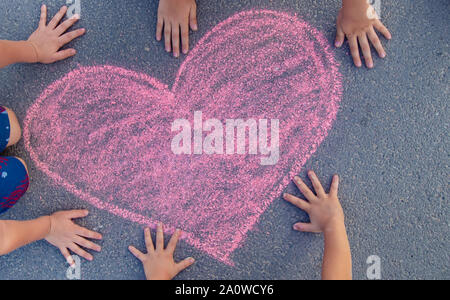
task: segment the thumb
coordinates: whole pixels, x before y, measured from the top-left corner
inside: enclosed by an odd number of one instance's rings
[[[340,47],[343,45],[345,39],[345,35],[343,31],[338,24],[337,29],[337,31],[335,43],[335,46],[339,48]]]
[[[296,223],[294,226],[294,230],[296,230],[302,232],[317,233],[321,233],[321,231],[316,228],[313,224],[309,223]]]
[[[72,210],[70,211],[66,211],[66,216],[70,218],[70,219],[74,219],[86,217],[88,214],[88,210]]]
[[[191,257],[182,261],[177,264],[176,263],[176,268],[177,274],[189,267],[193,264],[194,264],[195,260],[195,259]]]
[[[77,54],[75,49],[65,49],[67,50],[63,50],[59,51],[52,56],[52,59],[54,62],[64,60]]]

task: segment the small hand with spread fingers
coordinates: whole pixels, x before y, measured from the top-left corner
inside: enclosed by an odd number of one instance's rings
[[[171,238],[166,248],[164,250],[164,233],[163,224],[159,223],[157,227],[156,242],[156,247],[154,246],[149,227],[145,229],[145,240],[147,251],[146,255],[134,247],[129,245],[129,249],[132,254],[142,262],[147,280],[171,280],[182,271],[192,265],[196,261],[192,258],[188,258],[178,263],[174,262],[174,253],[179,239],[181,235],[181,231],[177,229]]]
[[[298,223],[294,225],[294,229],[300,231],[304,232],[321,233],[334,228],[338,225],[344,225],[344,213],[339,201],[338,196],[339,177],[336,174],[333,179],[329,193],[326,193],[316,174],[311,170],[308,175],[313,185],[315,192],[311,191],[307,185],[298,177],[293,178],[296,185],[306,198],[306,200],[304,200],[289,194],[284,194],[284,199],[308,213],[311,223]]]
[[[46,5],[42,5],[41,10],[41,15],[38,29],[29,37],[28,41],[33,47],[36,53],[36,62],[48,64],[58,61],[63,60],[76,54],[75,49],[60,50],[60,48],[77,38],[81,36],[86,32],[85,29],[80,29],[69,32],[65,32],[76,23],[80,19],[80,15],[75,15],[71,18],[63,22],[61,22],[67,11],[67,7],[63,6],[50,22],[47,25],[47,9]]]
[[[358,67],[362,67],[362,63],[359,48],[361,48],[366,65],[370,69],[374,67],[370,43],[374,47],[380,57],[385,59],[386,53],[376,31],[380,32],[389,41],[392,37],[389,31],[380,20],[374,8],[365,0],[344,0],[342,9],[341,9],[337,18],[337,30],[335,46],[339,48],[343,45],[345,38],[347,38],[354,64]]]
[[[101,247],[87,239],[94,239],[98,240],[102,239],[101,234],[87,229],[76,224],[71,220],[73,219],[86,217],[88,214],[88,210],[73,210],[71,211],[62,211],[54,213],[50,217],[50,231],[45,238],[49,243],[57,247],[66,259],[69,264],[73,266],[74,262],[69,252],[69,250],[82,257],[90,261],[93,261],[93,256],[81,248],[91,249],[98,252],[101,251]]]
[[[189,50],[189,28],[194,31],[198,31],[197,16],[197,6],[195,0],[160,0],[159,2],[156,37],[158,41],[161,41],[164,35],[165,45],[166,52],[173,52],[174,57],[180,57],[180,50],[185,54],[187,54]],[[181,47],[180,44],[180,38],[181,40]]]
[[[351,251],[345,225],[344,213],[338,198],[338,193],[339,179],[338,175],[334,175],[329,193],[326,193],[316,174],[312,170],[307,173],[314,187],[315,193],[298,177],[293,178],[295,183],[307,200],[304,200],[289,194],[284,194],[284,199],[308,213],[310,219],[310,223],[295,223],[294,229],[302,232],[323,233],[324,237],[324,250],[322,270],[322,279],[327,280],[348,280],[352,279],[352,266]]]

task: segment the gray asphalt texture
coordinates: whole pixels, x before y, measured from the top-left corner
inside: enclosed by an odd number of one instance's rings
[[[382,20],[394,35],[392,41],[383,41],[388,57],[383,60],[375,58],[375,70],[353,67],[347,46],[334,50],[344,79],[344,96],[337,119],[327,138],[304,167],[300,177],[306,178],[306,170],[314,168],[325,183],[329,184],[333,173],[340,173],[342,181],[339,195],[344,207],[353,257],[355,279],[366,279],[367,257],[377,254],[381,259],[383,279],[450,279],[449,256],[449,80],[449,23],[450,2],[446,0],[425,1],[382,1]],[[82,19],[74,28],[87,28],[87,34],[69,45],[79,50],[76,57],[51,65],[16,65],[0,70],[0,104],[11,107],[22,121],[30,105],[49,84],[81,65],[111,64],[146,73],[171,86],[183,58],[174,60],[154,38],[158,1],[129,0],[125,1],[102,0],[82,0]],[[179,275],[176,279],[319,279],[323,249],[322,236],[295,232],[291,228],[296,221],[307,221],[307,215],[278,198],[262,216],[254,231],[249,232],[246,241],[232,256],[235,266],[228,266],[211,258],[182,241],[175,255],[179,259],[192,256],[198,260],[194,266]],[[144,274],[139,262],[128,252],[127,246],[131,244],[144,249],[143,232],[140,226],[93,207],[54,184],[34,166],[22,142],[5,153],[20,156],[27,161],[32,179],[30,190],[16,206],[0,218],[21,220],[34,218],[60,210],[86,208],[90,210],[90,216],[77,223],[103,233],[102,252],[94,255],[94,262],[82,261],[82,279],[144,279]],[[320,30],[333,44],[335,33],[335,19],[340,5],[339,1],[311,0],[262,0],[258,1],[198,0],[200,30],[191,36],[192,45],[216,25],[237,12],[255,8],[270,9],[294,13]],[[67,264],[56,248],[41,240],[0,258],[0,279],[65,279]],[[23,0],[0,0],[0,39],[25,40],[37,27],[41,1]],[[51,16],[64,4],[63,0],[47,0]],[[285,190],[298,194],[292,184]]]

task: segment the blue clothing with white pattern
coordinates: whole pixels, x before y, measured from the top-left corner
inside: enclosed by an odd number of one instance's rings
[[[24,195],[28,188],[29,184],[29,178],[24,164],[18,159],[14,157],[4,157],[0,156],[0,214],[6,211],[10,208]],[[0,106],[0,152],[4,151],[9,142],[10,134],[11,131],[8,113],[5,108]]]

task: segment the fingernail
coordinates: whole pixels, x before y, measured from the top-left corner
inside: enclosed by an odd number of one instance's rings
[[[183,50],[183,54],[187,54],[188,52],[188,50]]]
[[[381,58],[385,58],[386,57],[386,53],[382,53],[381,56]]]
[[[198,30],[198,25],[196,24],[193,25],[193,30]]]
[[[283,197],[286,198],[288,197],[286,192],[285,194],[284,192]]]
[[[373,68],[374,66],[372,62],[371,61],[368,65],[369,68]]]
[[[67,260],[69,264],[69,265],[74,266],[74,264],[75,264],[73,259],[71,256],[67,258]]]
[[[301,230],[301,226],[297,224],[296,224],[293,226],[294,230],[299,230],[297,231]]]
[[[188,261],[191,263],[194,263],[195,261],[195,259],[191,257],[189,259],[188,257]]]
[[[80,15],[78,14],[76,14],[72,16],[71,19],[78,19],[76,20],[80,19]]]

